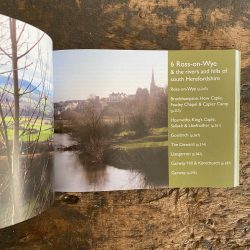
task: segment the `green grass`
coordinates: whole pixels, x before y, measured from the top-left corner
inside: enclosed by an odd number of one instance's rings
[[[128,150],[132,149],[147,148],[165,147],[168,146],[168,140],[167,127],[163,127],[161,128],[155,128],[151,129],[149,135],[146,136],[141,138],[133,138],[133,137],[135,133],[134,131],[124,131],[116,135],[116,136],[113,142],[113,148],[118,148]]]
[[[130,149],[147,148],[160,147],[164,147],[168,146],[168,141],[162,141],[160,142],[131,142],[120,144],[113,147],[115,148],[119,148],[128,150]]]
[[[23,129],[22,131],[22,127],[25,127],[25,125],[27,122],[27,118],[20,118],[20,128],[21,128],[19,133],[21,138],[20,139],[22,142],[33,141],[37,140],[37,138],[39,134],[40,127],[42,122],[42,125],[40,134],[39,139],[38,141],[41,142],[45,141],[52,137],[53,133],[53,129],[50,123],[51,122],[47,120],[43,120],[43,123],[42,120],[41,119],[33,120],[31,123],[31,127],[29,127],[36,131],[35,132],[29,135],[27,134],[23,134],[22,136]],[[8,130],[8,136],[9,140],[12,140],[14,134],[14,130],[11,128],[9,129]],[[8,123],[13,122],[13,118],[11,117],[6,117],[5,119],[6,123]],[[33,125],[34,123],[34,127]]]
[[[151,129],[152,134],[156,135],[167,134],[168,132],[168,128],[166,127],[162,127],[160,128],[155,128]]]
[[[135,134],[135,132],[134,131],[130,131],[127,130],[123,131],[116,135],[118,137],[123,137],[134,136]]]

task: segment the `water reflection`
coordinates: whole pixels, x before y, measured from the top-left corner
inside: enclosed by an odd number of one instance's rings
[[[122,189],[142,188],[145,187],[145,182],[143,174],[133,170],[124,170],[120,169],[110,166],[83,166],[79,160],[77,154],[74,152],[69,152],[55,152],[54,159],[55,185],[55,191],[66,192],[98,191],[102,191]]]
[[[64,192],[105,191],[114,190],[140,189],[145,188],[149,188],[153,186],[161,186],[166,185],[166,177],[164,177],[164,172],[167,171],[164,166],[163,173],[158,172],[156,176],[163,176],[163,179],[158,178],[159,182],[157,183],[153,183],[148,180],[155,178],[151,173],[158,170],[151,171],[150,175],[149,177],[145,171],[134,169],[124,169],[108,165],[104,166],[84,166],[78,156],[78,152],[72,151],[61,151],[54,151],[54,170],[55,180],[54,187],[55,191]],[[60,148],[63,146],[69,146],[75,144],[74,140],[67,134],[54,134],[54,141],[56,148]]]

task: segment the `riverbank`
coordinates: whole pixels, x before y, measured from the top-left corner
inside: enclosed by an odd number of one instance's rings
[[[103,167],[108,166],[112,166],[118,169],[131,170],[136,170],[144,174],[148,183],[152,183],[152,185],[165,186],[168,184],[168,146],[167,127],[159,128],[152,129],[148,135],[137,139],[132,131],[124,131],[114,136],[106,149],[104,150]],[[63,142],[57,141],[57,136],[64,134],[55,134],[56,150],[60,152],[75,152],[83,166],[87,166],[89,168],[100,169],[102,164],[97,164],[89,159],[87,159],[88,156],[84,155],[81,150],[81,146],[68,134],[65,134],[67,138],[62,139]],[[79,165],[79,162],[74,164]]]

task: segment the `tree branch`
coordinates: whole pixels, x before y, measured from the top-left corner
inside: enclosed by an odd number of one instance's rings
[[[36,47],[37,44],[41,41],[45,34],[44,32],[43,34],[35,44],[29,49],[24,53],[16,58],[18,59],[18,60],[25,56],[26,55],[35,47]]]

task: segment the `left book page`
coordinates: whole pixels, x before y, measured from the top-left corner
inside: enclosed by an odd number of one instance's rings
[[[51,174],[51,159],[53,128],[53,112],[52,65],[52,41],[49,36],[40,30],[28,24],[6,16],[0,15],[0,228],[6,227],[20,222],[30,218],[40,213],[50,206],[53,201],[53,190]]]

